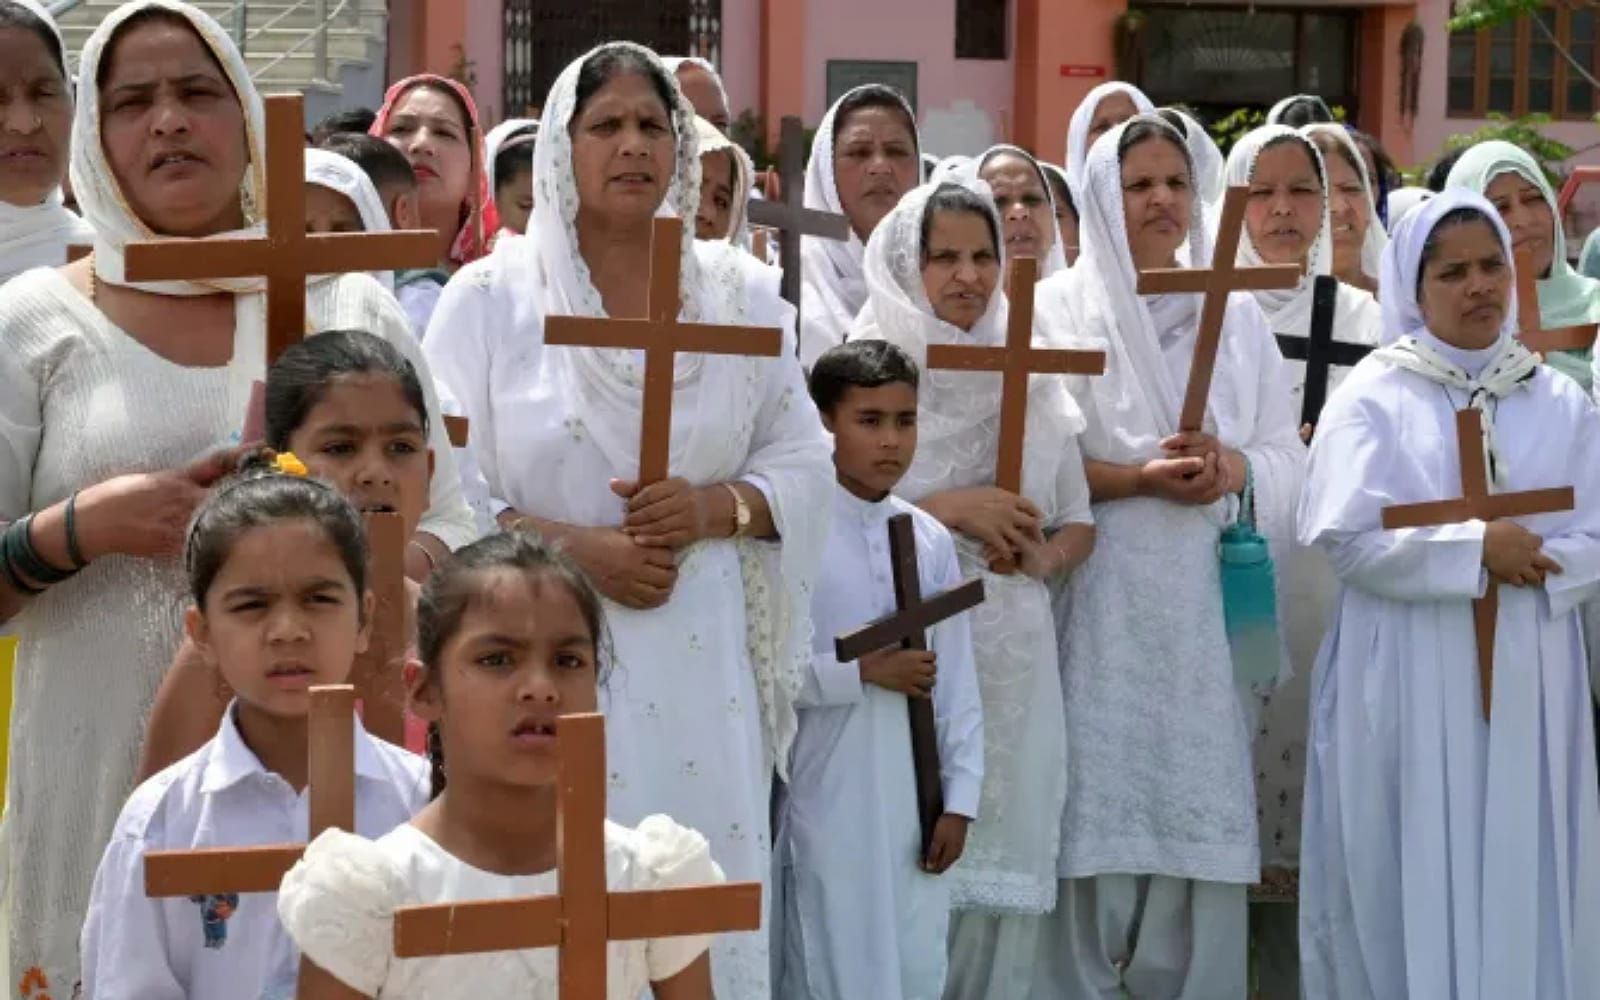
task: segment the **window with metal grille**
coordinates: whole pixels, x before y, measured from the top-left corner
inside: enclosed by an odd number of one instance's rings
[[[1007,58],[1007,12],[1008,0],[956,0],[955,58],[963,59],[1003,60]]]

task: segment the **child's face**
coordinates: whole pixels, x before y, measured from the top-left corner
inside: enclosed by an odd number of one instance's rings
[[[497,211],[503,227],[519,234],[525,233],[534,203],[531,170],[518,170],[509,177],[498,180],[495,197]]]
[[[524,788],[551,785],[557,778],[555,723],[560,715],[595,712],[597,703],[597,643],[570,588],[551,575],[532,576],[516,569],[485,570],[474,598],[464,612],[459,627],[442,649],[438,678],[419,677],[411,690],[413,711],[426,721],[439,723],[452,782],[461,776]]]
[[[291,449],[313,475],[333,483],[362,513],[385,512],[401,514],[406,538],[413,534],[427,508],[433,459],[419,414],[407,400],[396,378],[382,374],[343,375],[331,382],[290,439]]]
[[[365,228],[356,205],[346,196],[325,186],[308,182],[305,187],[306,233],[313,234],[362,232]]]
[[[894,382],[875,387],[850,386],[829,414],[823,414],[823,423],[833,433],[835,445],[834,460],[839,483],[859,498],[875,500],[889,492],[903,476],[914,458],[917,441],[917,391],[906,382]]]
[[[189,610],[185,624],[191,639],[243,702],[274,717],[302,717],[308,712],[310,687],[346,682],[355,656],[366,649],[368,633],[363,612],[364,603],[335,545],[322,528],[308,519],[295,519],[249,529],[239,536],[207,593],[203,607]]]
[[[398,230],[408,230],[420,228],[421,222],[417,191],[414,184],[409,185],[390,183],[379,187],[379,193],[386,210],[392,228]]]

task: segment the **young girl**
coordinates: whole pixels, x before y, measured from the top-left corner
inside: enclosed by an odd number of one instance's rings
[[[307,717],[310,686],[343,683],[369,637],[373,597],[366,589],[366,556],[361,521],[356,509],[328,483],[256,467],[225,484],[200,508],[185,553],[193,602],[184,626],[197,658],[223,677],[235,695],[213,737],[196,752],[142,784],[125,804],[97,872],[82,936],[83,994],[102,1000],[147,1000],[158,997],[289,997],[295,973],[293,954],[276,918],[270,893],[154,899],[144,893],[144,858],[147,852],[302,842],[307,839]],[[424,759],[369,737],[357,724],[355,750],[357,828],[376,836],[403,822],[426,803],[428,769]]]
[[[410,537],[426,508],[432,457],[427,441],[428,424],[421,385],[412,366],[387,341],[359,331],[330,331],[291,346],[269,370],[265,394],[265,441],[270,448],[295,454],[312,475],[333,485],[361,512],[395,512],[401,516],[405,537]],[[197,749],[214,731],[230,696],[192,640],[181,647],[159,690],[150,716],[139,776],[146,778]],[[408,580],[408,609],[414,606],[418,588]]]
[[[300,983],[301,1000],[436,1000],[510,996],[557,997],[557,955],[553,949],[400,960],[393,956],[393,913],[399,906],[547,895],[557,892],[556,721],[562,714],[595,712],[603,622],[598,595],[571,563],[533,536],[510,533],[491,536],[458,552],[427,582],[417,615],[422,668],[410,688],[416,710],[434,724],[434,799],[413,821],[374,842],[335,830],[318,838],[283,882],[278,906],[284,927],[314,968]],[[635,829],[606,824],[607,881],[614,891],[697,885],[723,881],[704,837],[662,816],[650,816]],[[609,1000],[635,1000],[649,983],[657,1000],[709,1000],[711,992],[707,936],[610,943]]]

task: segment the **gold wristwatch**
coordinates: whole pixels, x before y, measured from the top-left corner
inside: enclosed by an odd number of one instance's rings
[[[743,537],[748,531],[752,518],[750,507],[738,490],[730,483],[725,482],[721,484],[727,489],[734,499],[734,525],[733,538]]]

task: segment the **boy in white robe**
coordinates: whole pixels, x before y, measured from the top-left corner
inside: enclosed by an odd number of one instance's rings
[[[1600,814],[1583,637],[1576,609],[1600,582],[1600,425],[1581,389],[1518,345],[1509,236],[1490,202],[1463,189],[1448,189],[1398,223],[1382,268],[1385,348],[1359,364],[1322,414],[1297,519],[1299,540],[1326,550],[1342,582],[1338,615],[1315,665],[1305,813],[1300,934],[1305,995],[1312,1000],[1579,1000],[1600,997]],[[1492,493],[1574,486],[1576,510],[1394,530],[1382,529],[1383,508],[1457,497],[1462,491],[1455,413],[1471,405],[1479,410]],[[1499,585],[1490,717],[1485,720],[1471,602]]]
[[[773,948],[784,964],[775,978],[779,1000],[937,1000],[944,988],[950,893],[942,874],[961,857],[970,820],[976,818],[983,775],[983,730],[968,618],[964,612],[929,629],[929,651],[886,649],[843,664],[833,655],[834,639],[895,610],[887,524],[897,514],[913,516],[921,590],[929,596],[959,584],[961,575],[951,533],[933,517],[889,493],[910,465],[916,447],[917,369],[904,352],[880,340],[838,346],[823,354],[812,371],[810,389],[827,428],[834,434],[837,476],[832,523],[812,601],[815,656],[798,700],[799,729],[791,756],[788,795],[780,813],[777,847],[784,894],[783,937]],[[945,807],[924,857],[910,747],[907,702],[911,697],[933,698]]]

